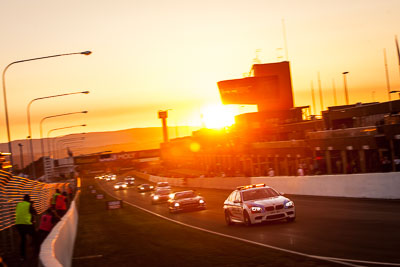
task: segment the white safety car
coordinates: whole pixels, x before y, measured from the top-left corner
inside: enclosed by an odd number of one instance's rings
[[[271,221],[285,219],[289,222],[295,221],[296,215],[294,202],[272,188],[263,184],[255,184],[253,185],[241,186],[234,190],[224,202],[224,208],[225,220],[228,225],[230,225],[236,222],[243,223],[248,226],[265,221]]]

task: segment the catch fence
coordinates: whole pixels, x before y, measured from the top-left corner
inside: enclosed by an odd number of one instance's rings
[[[27,178],[14,176],[7,172],[0,170],[0,231],[7,229],[15,224],[15,210],[17,203],[22,201],[25,194],[29,194],[34,207],[39,214],[43,213],[50,205],[50,198],[55,193],[56,189],[60,189],[60,191],[67,191],[68,183],[44,183],[32,180]]]

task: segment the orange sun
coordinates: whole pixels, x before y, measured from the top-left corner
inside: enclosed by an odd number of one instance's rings
[[[209,106],[205,106],[202,110],[202,122],[207,128],[214,129],[224,128],[225,127],[230,126],[235,123],[234,117],[238,114],[234,107],[230,106],[222,105],[207,105]]]

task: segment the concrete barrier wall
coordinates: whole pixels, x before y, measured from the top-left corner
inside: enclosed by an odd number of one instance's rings
[[[265,183],[279,191],[289,194],[321,196],[347,197],[362,198],[391,199],[400,199],[400,172],[393,172],[389,173],[372,173],[362,174],[340,175],[303,176],[301,177],[252,177],[252,183]]]
[[[168,182],[170,185],[175,186],[184,186],[184,178],[176,178],[162,177],[150,175],[149,177],[149,181],[156,183],[159,182]]]
[[[231,190],[236,189],[237,186],[246,185],[251,184],[251,177],[218,177],[214,178],[188,178],[187,181],[187,186],[190,187],[210,188],[217,189],[222,189]]]
[[[163,177],[151,175],[135,171],[134,171],[130,173],[139,178],[147,180],[154,183],[161,182],[169,182],[170,185],[175,186],[184,186],[184,178],[177,178]]]
[[[289,194],[319,196],[345,197],[362,198],[391,199],[400,199],[400,172],[380,173],[353,174],[349,175],[331,175],[309,176],[298,176],[254,177],[235,177],[195,178],[171,178],[161,177],[135,172],[138,177],[154,182],[167,181],[174,186],[196,187],[201,188],[208,188],[232,190],[241,185],[264,183],[272,187],[281,192]]]
[[[78,216],[78,211],[76,205],[76,200],[72,201],[72,202],[68,211],[62,218],[61,221],[56,224],[50,233],[44,241],[41,246],[39,257],[39,266],[48,267],[56,267],[60,266],[67,267],[71,266],[74,246],[76,236],[77,232]]]
[[[150,175],[145,173],[134,171],[130,171],[132,172],[128,172],[135,176],[142,179],[148,180],[150,179]]]
[[[163,177],[146,174],[134,171],[136,172],[132,172],[136,177],[150,181],[155,183],[160,182],[169,182],[169,184],[173,186],[190,187],[207,188],[220,189],[224,189],[229,190],[234,189],[238,186],[250,184],[251,182],[251,177],[227,177],[221,178],[223,177],[207,178],[177,178]]]

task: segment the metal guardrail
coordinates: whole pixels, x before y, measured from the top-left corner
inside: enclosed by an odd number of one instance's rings
[[[14,176],[7,172],[0,170],[0,231],[7,229],[15,224],[15,210],[17,203],[21,202],[25,194],[30,194],[33,205],[39,214],[43,213],[50,205],[50,198],[55,193],[56,189],[60,189],[60,191],[66,190],[69,183],[55,183],[49,184],[36,181],[27,178]]]

